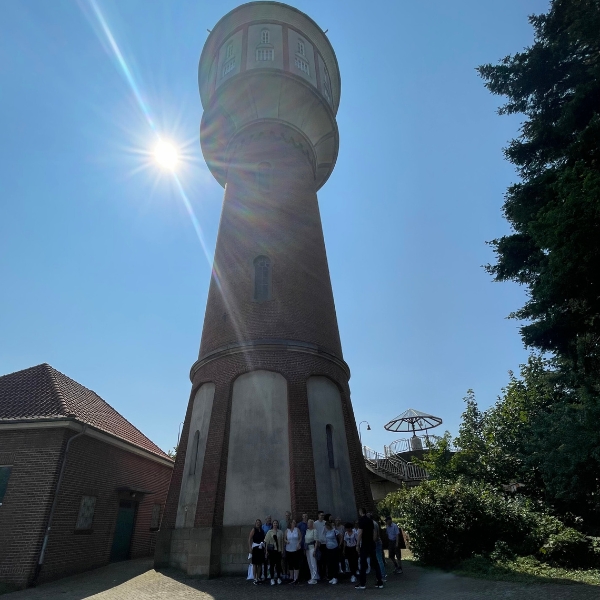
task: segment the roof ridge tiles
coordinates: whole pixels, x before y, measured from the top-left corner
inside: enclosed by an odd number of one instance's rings
[[[33,420],[63,417],[69,417],[163,458],[169,458],[168,455],[99,395],[46,363],[38,365],[0,377],[0,421],[13,421],[19,419]]]
[[[58,382],[55,373],[58,372],[52,366],[47,363],[42,363],[41,367],[42,366],[46,372],[49,377],[51,386],[52,387],[58,401],[63,410],[65,416],[72,416],[67,408],[67,404],[58,384]]]

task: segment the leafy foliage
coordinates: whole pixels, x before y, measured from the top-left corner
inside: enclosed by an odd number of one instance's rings
[[[454,440],[447,433],[423,460],[422,465],[432,478],[441,481],[453,481],[461,477],[471,481],[482,481],[498,487],[514,483],[518,484],[518,492],[538,501],[542,501],[565,521],[592,533],[600,532],[600,430],[597,425],[600,421],[600,404],[597,396],[573,389],[564,374],[550,361],[531,355],[527,364],[522,366],[519,378],[511,373],[509,382],[495,404],[486,411],[480,411],[472,391],[465,398],[466,405],[458,437]],[[449,450],[455,445],[461,452],[453,453]]]
[[[600,551],[597,550],[598,543],[595,539],[588,537],[577,531],[571,528],[565,528],[564,530],[551,535],[539,552],[543,557],[545,561],[557,566],[570,567],[589,567],[600,566]]]
[[[404,531],[409,535],[411,549],[416,558],[427,564],[442,566],[452,565],[475,554],[493,552],[498,541],[504,542],[511,551],[521,554],[532,554],[541,547],[551,534],[560,532],[563,527],[559,520],[534,508],[532,502],[523,498],[508,498],[490,485],[482,482],[468,482],[464,478],[453,482],[427,481],[415,488],[404,488],[386,497],[380,505],[380,509],[399,521]]]
[[[555,567],[540,561],[533,556],[517,557],[510,559],[497,560],[480,555],[476,555],[471,558],[462,561],[455,570],[458,574],[485,579],[502,580],[511,582],[534,583],[560,583],[569,584],[577,582],[600,586],[600,569],[578,569]]]
[[[485,64],[478,69],[490,92],[507,97],[507,102],[499,110],[500,114],[522,113],[526,116],[519,135],[505,150],[505,157],[516,166],[522,180],[508,188],[503,211],[513,230],[512,234],[492,241],[497,259],[496,264],[487,266],[497,282],[511,280],[528,286],[528,302],[511,316],[530,321],[520,329],[526,345],[552,352],[570,361],[576,371],[598,378],[600,363],[600,35],[600,0],[553,0],[548,14],[529,17],[535,31],[535,43],[523,52],[505,58],[497,65]]]

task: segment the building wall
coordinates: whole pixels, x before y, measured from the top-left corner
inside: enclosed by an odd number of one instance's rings
[[[195,395],[190,424],[190,429],[192,433],[188,438],[184,471],[179,499],[176,527],[193,527],[205,453],[209,426],[215,390],[213,382],[202,385]],[[195,442],[196,432],[198,432],[198,444],[196,449]]]
[[[3,504],[0,508],[0,582],[25,587],[33,574],[42,544],[43,534],[58,473],[59,460],[65,439],[66,430],[61,428],[48,429],[0,431],[0,465],[12,465],[12,470]]]
[[[250,130],[240,138],[233,161],[237,167],[230,167],[216,246],[213,273],[209,290],[199,357],[229,345],[244,341],[268,339],[298,340],[320,346],[342,359],[342,353],[313,171],[307,156],[288,136],[292,129],[267,125],[262,129]],[[272,265],[271,299],[263,302],[254,301],[254,260],[259,256],[268,256]],[[269,163],[271,177],[269,189],[265,190],[257,184],[257,170],[260,163]]]
[[[81,436],[72,442],[68,453],[67,464],[57,506],[54,517],[44,565],[40,575],[40,581],[54,579],[70,574],[98,567],[108,563],[113,539],[119,503],[118,487],[129,487],[145,490],[150,493],[132,499],[139,501],[131,547],[131,559],[153,555],[157,533],[150,530],[152,508],[155,503],[164,505],[171,475],[172,468],[86,436]],[[76,533],[75,529],[82,495],[97,496],[92,533]]]
[[[38,581],[49,580],[106,564],[109,559],[119,500],[116,488],[122,486],[141,488],[153,492],[142,498],[138,509],[131,549],[132,558],[152,555],[157,533],[149,531],[153,504],[158,502],[164,507],[172,468],[83,435],[73,441],[69,450],[67,463],[44,562]],[[65,428],[41,428],[21,430],[0,431],[0,464],[13,466],[4,501],[0,509],[0,581],[24,588],[32,579],[40,552],[66,441],[76,433]],[[74,533],[82,495],[97,495],[92,533]]]
[[[223,526],[239,526],[254,522],[257,517],[263,520],[265,515],[282,515],[291,508],[290,486],[287,383],[284,377],[278,373],[260,370],[244,374],[235,380],[233,387]]]
[[[179,492],[184,471],[185,456],[184,452],[190,432],[189,424],[195,391],[206,381],[215,381],[215,393],[196,514],[195,527],[219,527],[223,525],[223,518],[229,450],[232,386],[237,377],[252,370],[264,369],[285,375],[288,387],[288,407],[291,501],[291,509],[295,517],[303,512],[316,517],[318,506],[308,401],[307,383],[310,377],[316,373],[327,377],[336,383],[340,391],[340,398],[348,448],[354,495],[357,506],[373,507],[367,472],[362,455],[351,402],[347,376],[341,368],[329,361],[316,356],[300,353],[271,350],[259,350],[244,354],[237,354],[213,361],[202,367],[196,374],[185,423],[182,432],[180,450],[177,456],[165,514],[165,527],[175,527]],[[253,524],[253,520],[247,524],[248,529]]]
[[[174,528],[185,461],[184,450],[193,431],[190,426],[195,392],[203,383],[214,382],[215,391],[194,527],[223,527],[230,448],[233,386],[238,376],[257,370],[278,372],[287,380],[291,509],[295,515],[305,511],[314,517],[318,508],[307,386],[310,376],[326,376],[335,383],[340,393],[340,404],[355,502],[359,505],[372,506],[372,500],[351,403],[347,372],[341,362],[342,354],[313,173],[303,149],[285,137],[285,131],[267,124],[264,130],[248,131],[236,153],[236,169],[230,169],[217,243],[214,274],[219,273],[219,282],[213,277],[210,287],[199,358],[205,361],[193,368],[193,384],[169,495],[166,517],[169,526]],[[261,254],[272,259],[271,299],[259,303],[253,299],[253,260]],[[273,177],[269,191],[257,187],[256,168],[263,161],[271,163]],[[307,351],[285,349],[285,340],[298,340],[311,346]],[[239,348],[239,341],[263,344]],[[280,347],[267,347],[270,340],[279,343]],[[216,351],[219,357],[206,361]]]
[[[352,523],[357,514],[352,478],[341,398],[339,390],[335,383],[326,377],[316,376],[309,379],[307,385],[314,465],[319,509]],[[331,429],[331,436],[333,455],[333,467],[330,463],[326,429],[329,425]]]

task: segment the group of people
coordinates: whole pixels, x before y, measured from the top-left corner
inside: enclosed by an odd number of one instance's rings
[[[358,521],[343,524],[339,518],[335,519],[319,510],[317,520],[309,519],[305,512],[299,522],[293,519],[289,510],[282,521],[267,516],[264,523],[258,518],[248,536],[249,559],[252,564],[252,576],[254,585],[270,580],[271,585],[286,583],[299,586],[301,571],[307,571],[308,584],[315,585],[321,580],[336,585],[341,576],[349,576],[356,589],[365,589],[367,574],[374,570],[376,577],[376,588],[382,588],[386,577],[382,535],[384,530],[387,538],[388,556],[394,566],[394,573],[402,573],[401,558],[401,549],[406,547],[402,531],[388,515],[385,520],[385,530],[382,529],[371,513],[361,507]]]

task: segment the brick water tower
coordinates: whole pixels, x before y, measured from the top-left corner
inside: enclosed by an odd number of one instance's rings
[[[156,566],[172,565],[192,575],[213,576],[247,570],[247,535],[256,518],[283,517],[286,510],[316,516],[317,509],[354,521],[358,505],[373,505],[350,399],[349,368],[343,358],[316,192],[328,180],[336,161],[339,139],[335,117],[340,99],[340,76],[334,51],[324,32],[311,18],[290,6],[275,2],[252,2],[236,8],[221,19],[208,35],[199,63],[199,89],[204,112],[200,130],[201,148],[210,170],[225,191],[199,355],[191,370],[192,387],[156,554]]]

